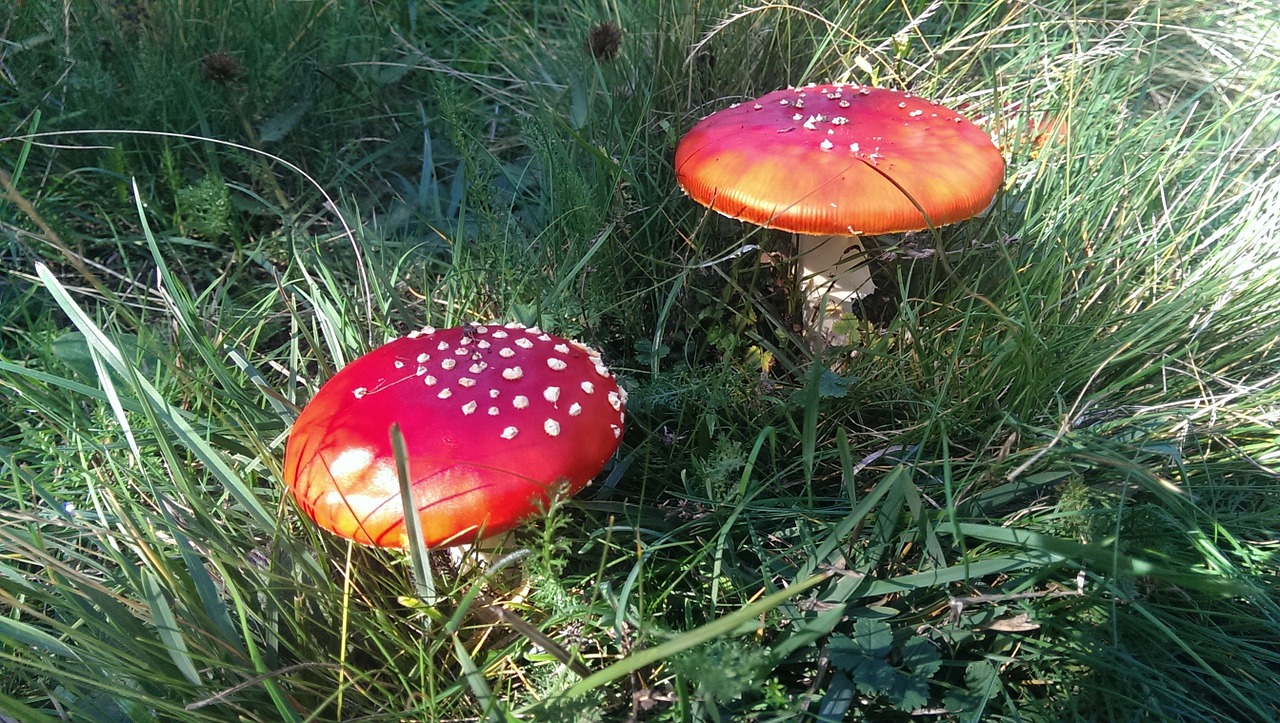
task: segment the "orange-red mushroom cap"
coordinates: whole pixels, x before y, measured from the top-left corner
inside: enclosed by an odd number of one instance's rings
[[[462,544],[507,531],[545,507],[554,492],[576,493],[599,472],[618,447],[624,424],[626,395],[592,348],[522,325],[474,325],[416,332],[377,348],[349,364],[327,381],[297,417],[285,448],[284,481],[300,508],[320,527],[363,544],[391,547],[407,546],[400,489],[389,429],[398,423],[407,449],[408,473],[427,546]]]
[[[678,183],[692,199],[724,215],[766,227],[813,235],[852,235],[902,232],[949,224],[975,216],[989,206],[1003,179],[1004,159],[987,134],[954,111],[909,93],[857,85],[827,84],[780,90],[709,115],[693,127],[677,145],[674,164]]]

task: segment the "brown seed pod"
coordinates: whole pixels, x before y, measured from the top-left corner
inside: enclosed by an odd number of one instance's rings
[[[608,22],[603,22],[592,26],[589,30],[583,45],[584,51],[599,62],[610,62],[616,58],[620,49],[623,33],[622,29],[616,25]]]

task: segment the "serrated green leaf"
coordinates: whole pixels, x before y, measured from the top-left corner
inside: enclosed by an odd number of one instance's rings
[[[948,712],[960,713],[962,722],[981,721],[987,703],[1001,686],[996,667],[987,660],[971,662],[965,669],[965,688],[952,690],[943,698],[943,706]]]
[[[907,641],[902,647],[902,667],[916,674],[926,678],[933,676],[941,666],[941,657],[935,646],[927,638],[916,636]]]
[[[851,672],[855,670],[869,657],[862,647],[856,643],[849,637],[842,634],[831,635],[827,648],[828,657],[832,665],[839,669]]]
[[[857,381],[857,376],[841,376],[829,369],[823,369],[818,381],[818,392],[820,397],[837,398],[842,398],[847,395],[849,387]]]
[[[878,695],[888,693],[894,688],[900,673],[881,658],[867,658],[862,661],[852,673],[856,686],[866,695]]]
[[[894,707],[900,711],[909,712],[923,708],[928,704],[929,680],[926,676],[909,675],[894,669],[895,675],[894,681],[888,692],[889,697]]]
[[[861,648],[868,656],[877,657],[886,657],[893,646],[893,636],[891,627],[883,620],[864,618],[855,621],[853,642]]]

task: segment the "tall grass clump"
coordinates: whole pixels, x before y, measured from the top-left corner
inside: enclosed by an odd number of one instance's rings
[[[1280,713],[1280,220],[1280,19],[1266,3],[1125,3],[599,3],[25,3],[0,12],[0,182],[0,717],[15,720],[1271,720]],[[598,346],[631,395],[620,455],[582,496],[557,502],[490,561],[352,547],[309,525],[281,489],[280,458],[291,421],[322,382],[355,356],[414,327],[496,319],[535,324]],[[1007,185],[984,217],[933,232],[874,239],[877,293],[836,325],[840,343],[816,344],[805,326],[788,238],[709,214],[676,191],[669,158],[681,134],[706,113],[781,86],[828,79],[910,88],[981,119],[1008,158]]]

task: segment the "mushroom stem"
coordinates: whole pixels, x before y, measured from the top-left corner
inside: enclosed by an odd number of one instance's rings
[[[797,234],[797,244],[808,303],[811,307],[820,308],[837,306],[843,311],[850,311],[850,302],[870,295],[875,289],[870,273],[865,245],[861,237],[836,235],[821,236]]]

